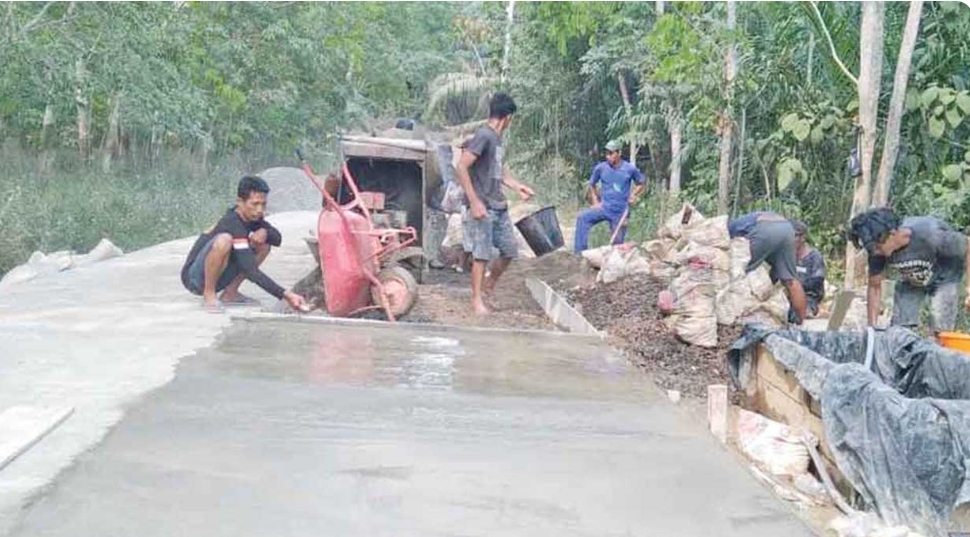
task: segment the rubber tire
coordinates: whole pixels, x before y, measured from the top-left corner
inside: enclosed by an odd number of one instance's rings
[[[423,282],[423,275],[426,262],[426,257],[421,247],[410,246],[393,253],[386,263],[386,266],[402,266],[408,270],[419,284]]]
[[[410,272],[405,268],[401,266],[394,266],[383,269],[378,275],[378,280],[383,283],[392,280],[396,280],[402,283],[407,291],[407,295],[403,303],[399,304],[391,304],[391,310],[396,320],[399,319],[407,314],[417,302],[418,294],[418,283]],[[381,304],[378,288],[376,286],[371,288],[373,304],[377,305]]]

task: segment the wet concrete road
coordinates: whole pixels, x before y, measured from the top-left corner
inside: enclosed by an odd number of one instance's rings
[[[812,534],[699,427],[665,399],[619,356],[597,340],[555,334],[504,333],[424,327],[255,320],[235,322],[214,347],[182,361],[173,381],[137,402],[99,447],[83,455],[26,509],[11,535],[36,536],[433,536],[521,535],[526,536],[799,536]]]

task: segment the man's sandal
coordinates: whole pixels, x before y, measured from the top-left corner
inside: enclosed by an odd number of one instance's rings
[[[222,302],[218,302],[214,304],[203,304],[204,308],[207,313],[216,314],[223,314],[226,310],[225,306]]]
[[[222,299],[221,302],[226,306],[232,307],[233,306],[256,306],[260,305],[259,301],[257,300],[242,294],[238,294],[235,299],[229,300]]]

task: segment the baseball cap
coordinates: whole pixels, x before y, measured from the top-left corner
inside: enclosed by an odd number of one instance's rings
[[[620,143],[614,140],[611,140],[606,143],[605,149],[610,152],[616,152],[620,151],[622,147]]]

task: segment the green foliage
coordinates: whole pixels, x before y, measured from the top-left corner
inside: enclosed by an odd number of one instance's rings
[[[57,146],[76,146],[75,96],[91,103],[91,132],[94,148],[103,143],[109,110],[105,103],[114,96],[123,94],[122,123],[126,144],[147,144],[154,134],[168,148],[200,148],[216,154],[257,150],[288,154],[296,143],[314,141],[339,128],[360,127],[372,116],[418,114],[429,80],[456,67],[450,28],[461,7],[451,4],[317,3],[87,3],[57,4],[42,14],[40,4],[11,4],[7,24],[13,27],[27,26],[34,17],[41,15],[40,29],[8,37],[2,45],[5,72],[0,81],[5,98],[0,103],[0,117],[8,135],[26,147],[38,148],[41,117],[48,102],[53,106]],[[78,65],[83,64],[85,76],[78,78]]]
[[[509,164],[520,178],[537,187],[540,202],[579,207],[586,179],[610,137],[639,146],[637,165],[651,180],[652,189],[632,215],[630,237],[647,239],[670,208],[666,187],[675,157],[681,168],[681,195],[709,214],[717,202],[719,143],[725,124],[733,128],[730,205],[732,214],[767,208],[808,222],[816,243],[830,256],[844,246],[839,232],[849,215],[854,184],[845,164],[857,141],[858,90],[833,59],[828,42],[848,70],[858,75],[860,4],[850,2],[802,2],[737,3],[737,29],[727,30],[725,3],[667,3],[663,16],[646,2],[516,3],[509,70],[501,73],[507,22],[503,3],[13,3],[0,24],[0,137],[7,148],[0,181],[0,224],[14,229],[0,246],[22,258],[34,248],[86,247],[103,230],[134,238],[132,246],[192,232],[212,211],[202,198],[219,199],[226,182],[245,166],[212,180],[213,170],[238,154],[260,163],[286,162],[295,143],[326,154],[337,131],[373,126],[377,119],[422,115],[428,124],[454,124],[483,119],[485,98],[500,87],[510,91],[520,106],[507,140]],[[970,8],[953,2],[927,2],[924,8],[911,68],[891,196],[892,204],[903,214],[936,214],[966,228],[970,221]],[[886,5],[885,54],[879,124],[885,118],[908,5]],[[72,213],[63,198],[87,199],[91,210],[133,215],[153,202],[172,226],[151,229],[136,215],[115,220]],[[113,102],[121,102],[120,147],[115,150],[115,168],[100,177],[91,157],[105,150]],[[155,185],[188,191],[198,182],[202,195],[182,208],[160,199]],[[78,103],[90,110],[90,155],[78,156]],[[724,59],[728,45],[736,49],[739,69],[730,88],[725,82]],[[669,130],[680,125],[682,153],[673,156]],[[56,223],[51,214],[75,214]],[[42,129],[45,114],[54,124]]]
[[[198,233],[210,226],[232,201],[236,182],[240,176],[265,164],[235,156],[223,158],[206,171],[195,164],[195,159],[185,152],[170,153],[151,170],[125,166],[106,176],[98,166],[88,165],[78,168],[72,152],[60,152],[51,171],[45,174],[37,173],[37,160],[11,143],[0,149],[3,172],[0,176],[0,230],[0,274],[25,261],[34,250],[48,252],[65,249],[86,252],[105,236],[126,251]]]
[[[111,3],[55,2],[6,4],[0,17],[0,145],[3,149],[0,174],[0,273],[21,262],[34,250],[88,249],[104,235],[128,249],[199,232],[231,197],[230,183],[256,166],[292,162],[292,149],[299,143],[318,156],[330,149],[336,131],[370,126],[378,118],[413,116],[423,111],[429,84],[438,75],[458,69],[466,58],[455,39],[453,25],[469,6],[452,3]],[[121,102],[118,146],[109,149],[109,116],[114,102]],[[88,153],[79,153],[79,115],[89,127]],[[44,116],[54,121],[45,129]]]

